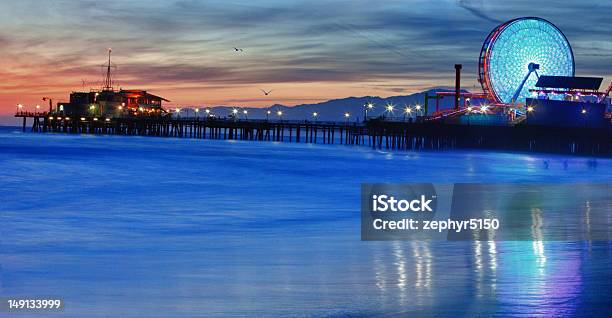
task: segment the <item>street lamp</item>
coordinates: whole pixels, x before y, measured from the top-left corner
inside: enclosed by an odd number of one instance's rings
[[[315,122],[316,122],[318,114],[317,112],[313,112],[312,116],[313,116]]]
[[[365,112],[364,121],[367,120],[368,115],[368,111],[372,110],[374,108],[374,104],[370,102],[369,102],[365,105],[364,110]]]
[[[394,107],[395,106],[391,104],[387,104],[386,109],[387,112],[391,114],[392,112],[393,114]]]
[[[416,112],[417,110],[417,115],[419,115],[421,111],[422,107],[422,106],[418,104],[415,106]]]
[[[248,111],[247,110],[243,110],[243,114],[244,114],[246,120],[248,120],[248,115],[247,117]]]
[[[266,122],[269,118],[269,115],[272,113],[270,112],[272,111],[268,110],[266,112]]]
[[[347,123],[349,122],[350,114],[351,113],[346,112],[344,115],[346,119]]]
[[[282,120],[282,118],[283,112],[279,110],[278,112],[277,110],[277,114],[280,120]]]
[[[410,117],[412,112],[412,108],[411,108],[407,106],[406,107],[404,113],[404,121],[406,118],[406,114],[410,115],[408,116]]]
[[[195,110],[196,118],[200,117],[198,116],[199,114],[199,108],[196,108]]]

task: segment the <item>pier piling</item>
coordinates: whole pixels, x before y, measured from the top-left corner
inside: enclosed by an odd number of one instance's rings
[[[339,137],[339,144],[368,146],[374,149],[401,150],[415,151],[420,150],[487,149],[515,151],[560,153],[586,155],[612,156],[612,130],[603,128],[545,127],[519,125],[513,126],[487,126],[446,124],[441,122],[396,122],[377,120],[371,120],[365,123],[351,123],[296,121],[238,120],[189,118],[150,117],[100,118],[50,115],[46,113],[29,113],[21,112],[14,116],[22,119],[22,132],[26,131],[28,119],[32,119],[32,132],[45,133],[63,133],[109,135],[130,135],[185,138],[308,143],[318,143],[320,137],[323,144],[336,144],[336,137]]]

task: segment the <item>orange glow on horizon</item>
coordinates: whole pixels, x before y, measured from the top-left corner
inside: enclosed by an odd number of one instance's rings
[[[421,86],[412,86],[404,92],[398,93],[379,88],[380,82],[363,83],[343,82],[282,83],[246,84],[228,85],[224,86],[188,83],[173,83],[150,85],[143,83],[139,84],[121,85],[120,76],[117,80],[123,89],[142,89],[172,101],[163,103],[165,107],[189,106],[206,107],[222,106],[261,107],[267,107],[276,104],[282,104],[288,106],[321,102],[333,99],[354,96],[377,96],[384,97],[396,95],[407,95],[431,87],[435,83],[425,83]],[[74,91],[87,91],[100,88],[96,86],[89,86],[83,87],[78,76],[69,77],[61,76],[57,81],[41,75],[26,74],[20,75],[0,72],[0,76],[6,79],[0,86],[0,115],[11,115],[15,110],[15,105],[23,103],[25,111],[41,102],[43,95],[52,98],[54,104],[68,101],[70,93]],[[275,89],[270,95],[265,96],[260,90],[261,86]],[[385,85],[398,86],[406,85],[406,81],[384,83]]]

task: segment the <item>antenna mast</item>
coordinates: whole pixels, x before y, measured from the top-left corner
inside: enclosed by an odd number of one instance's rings
[[[105,82],[103,89],[103,90],[107,91],[111,91],[113,90],[111,72],[111,55],[112,49],[110,48],[108,48],[108,59],[107,72]]]

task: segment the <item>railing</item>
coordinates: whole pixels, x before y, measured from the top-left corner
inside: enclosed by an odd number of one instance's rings
[[[15,115],[15,117],[41,117],[46,116],[50,113],[45,111],[43,112],[23,111],[17,111]]]

